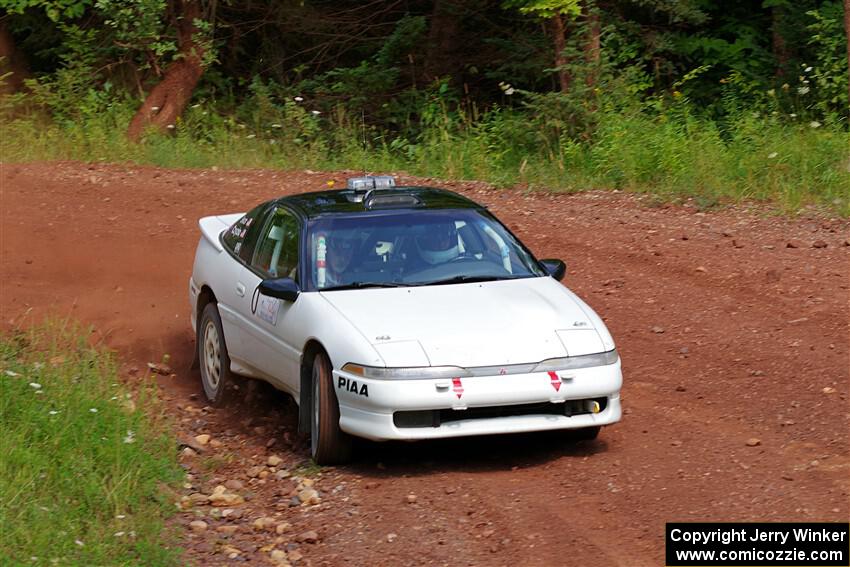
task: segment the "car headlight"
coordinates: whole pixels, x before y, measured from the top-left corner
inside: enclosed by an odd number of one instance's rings
[[[471,376],[469,372],[463,368],[451,366],[423,367],[374,367],[351,363],[347,363],[342,367],[342,371],[366,378],[387,380],[388,379],[429,379],[452,378],[466,377]]]
[[[616,349],[610,351],[599,353],[569,357],[555,358],[542,361],[534,368],[533,372],[542,372],[577,369],[584,368],[608,365],[616,363],[619,357]]]

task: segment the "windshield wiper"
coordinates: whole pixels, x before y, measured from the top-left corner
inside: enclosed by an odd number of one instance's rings
[[[461,283],[466,283],[483,282],[512,279],[517,279],[517,276],[480,275],[476,276],[470,275],[460,275],[440,280],[436,280],[421,284],[424,285],[443,285]]]
[[[406,287],[411,284],[392,282],[366,282],[356,281],[346,284],[344,284],[323,288],[318,291],[326,291],[339,290],[354,289],[377,288],[389,288]]]

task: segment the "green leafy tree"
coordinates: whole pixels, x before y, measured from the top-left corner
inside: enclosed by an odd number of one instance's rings
[[[13,14],[22,14],[29,9],[42,10],[49,19],[55,22],[67,21],[82,17],[88,7],[92,5],[92,0],[0,0],[0,7]]]
[[[814,64],[801,63],[803,75],[811,75],[811,80],[803,77],[799,91],[811,85],[817,90],[811,98],[815,101],[814,105],[824,114],[839,113],[848,111],[848,97],[850,97],[850,84],[848,84],[848,66],[850,66],[850,41],[848,37],[850,26],[850,0],[844,0],[844,7],[838,1],[825,3],[818,9],[807,12],[813,21],[806,26],[811,35],[808,42],[814,49]]]
[[[567,68],[569,61],[568,56],[565,52],[567,45],[567,36],[572,24],[581,13],[580,0],[506,0],[504,4],[506,8],[517,9],[520,13],[531,15],[548,23],[554,46],[554,69],[557,74],[561,92],[566,93],[571,89],[572,76]]]

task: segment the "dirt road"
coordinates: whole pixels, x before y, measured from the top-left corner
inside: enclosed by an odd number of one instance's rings
[[[560,257],[568,263],[566,283],[603,316],[619,346],[624,368],[623,420],[591,443],[574,443],[559,433],[409,444],[364,444],[354,465],[320,470],[310,466],[303,443],[295,433],[294,407],[284,396],[261,387],[230,409],[204,409],[197,374],[188,368],[194,346],[188,319],[187,287],[201,215],[241,211],[273,196],[322,188],[330,177],[342,182],[346,173],[163,170],[136,166],[45,163],[0,166],[2,241],[2,328],[39,320],[45,314],[73,317],[95,326],[95,336],[118,351],[128,380],[143,379],[149,363],[169,354],[176,375],[157,377],[182,436],[212,435],[200,456],[183,458],[192,475],[188,492],[207,493],[228,479],[248,501],[227,519],[203,504],[176,516],[175,525],[203,517],[209,529],[185,534],[186,558],[198,564],[269,564],[271,549],[286,550],[295,565],[662,565],[666,521],[847,521],[850,490],[848,307],[850,283],[850,224],[822,218],[783,219],[747,210],[701,212],[689,207],[650,208],[634,197],[613,193],[552,195],[493,190],[481,184],[419,181],[445,186],[486,204],[527,243],[539,258]],[[297,481],[283,471],[314,480],[322,499],[319,505],[293,505]],[[274,517],[280,532],[252,525],[260,517]],[[274,453],[284,461],[272,469],[254,469]]]

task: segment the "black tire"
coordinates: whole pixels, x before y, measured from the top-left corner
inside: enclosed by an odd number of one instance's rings
[[[601,430],[601,426],[590,426],[592,427],[581,428],[574,431],[575,438],[578,440],[589,441],[595,440],[598,436]]]
[[[326,355],[320,352],[314,358],[312,366],[310,422],[311,455],[316,464],[321,465],[343,464],[351,459],[353,439],[339,428],[340,415],[337,397],[333,387],[331,365]]]
[[[198,322],[197,345],[201,379],[205,395],[210,404],[214,406],[220,406],[224,404],[232,390],[233,378],[230,368],[230,359],[226,345],[219,312],[215,303],[209,303],[205,307]]]

